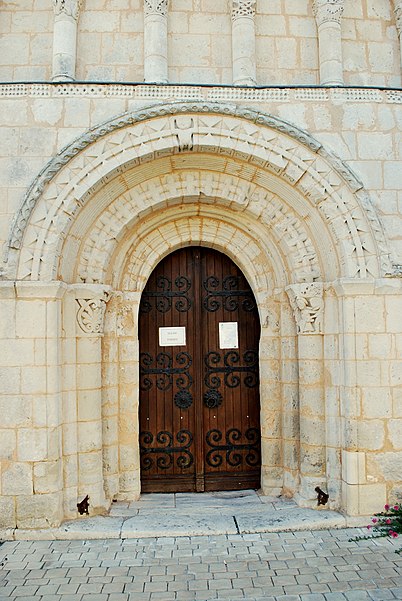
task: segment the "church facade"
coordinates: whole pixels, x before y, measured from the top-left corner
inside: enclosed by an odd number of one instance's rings
[[[402,0],[24,0],[18,3],[3,0],[0,11],[0,94],[1,178],[0,215],[0,531],[8,538],[15,532],[58,526],[63,520],[80,517],[77,506],[88,494],[90,515],[106,513],[114,499],[137,499],[141,491],[196,491],[260,487],[265,495],[290,495],[302,506],[317,507],[317,488],[330,496],[325,506],[352,516],[368,515],[402,499],[402,335],[401,56]]]

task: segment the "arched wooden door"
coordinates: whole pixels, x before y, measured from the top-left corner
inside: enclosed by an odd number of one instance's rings
[[[260,422],[258,349],[260,328],[255,298],[242,272],[226,255],[204,247],[188,247],[172,253],[159,264],[151,275],[141,299],[139,325],[140,353],[140,432],[141,480],[143,492],[179,492],[247,489],[260,487]]]

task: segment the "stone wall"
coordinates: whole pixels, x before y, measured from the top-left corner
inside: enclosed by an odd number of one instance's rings
[[[76,79],[82,81],[141,82],[144,78],[144,28],[143,5],[142,0],[86,0],[81,9],[78,24],[77,62]],[[229,0],[181,0],[170,3],[168,11],[168,80],[177,83],[232,83],[232,35]],[[318,35],[312,0],[258,0],[255,18],[257,85],[319,84]],[[391,0],[372,0],[350,1],[346,0],[341,23],[342,49],[345,84],[361,86],[400,86],[400,51],[394,12]],[[52,65],[54,14],[50,0],[26,0],[17,3],[6,0],[2,4],[0,16],[0,80],[5,81],[49,81],[52,77]]]

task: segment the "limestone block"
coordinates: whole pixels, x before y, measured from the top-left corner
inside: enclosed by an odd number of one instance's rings
[[[8,34],[7,36],[3,36],[0,40],[0,65],[18,64],[23,65],[29,64],[29,44],[30,40],[29,36],[24,36],[17,34]]]
[[[357,443],[359,448],[373,451],[374,450],[378,450],[383,448],[385,439],[384,423],[380,420],[376,419],[376,420],[359,421],[357,425],[358,429],[358,436]]]
[[[18,435],[17,452],[19,461],[41,461],[47,458],[48,445],[47,444],[47,429],[43,428],[38,429],[22,429],[18,430]]]
[[[15,502],[13,497],[0,496],[0,529],[15,528],[16,523],[15,508]]]
[[[370,456],[370,462],[368,465],[371,473],[380,475],[385,481],[397,482],[401,481],[402,457],[402,452],[398,451],[394,452],[378,453]]]
[[[384,306],[383,299],[372,296],[372,297],[359,297],[355,299],[355,316],[356,332],[385,332],[385,325]]]
[[[281,442],[278,440],[262,439],[262,464],[265,466],[282,466],[282,461]]]
[[[42,338],[46,332],[46,302],[39,300],[18,300],[16,307],[16,334],[18,338]]]
[[[30,397],[22,396],[5,396],[0,398],[0,406],[1,426],[6,428],[10,427],[27,426],[32,423],[32,400]],[[8,368],[7,372],[3,372],[0,367],[0,392],[2,392],[1,385],[3,373],[5,379],[7,373],[11,369]],[[18,383],[14,382],[14,387],[18,387]]]
[[[62,466],[61,461],[50,461],[48,462],[42,462],[34,464],[34,489],[37,494],[58,492],[62,487]]]
[[[321,361],[307,360],[299,360],[299,380],[302,385],[310,385],[310,386],[323,384],[322,363]]]
[[[390,385],[393,386],[401,386],[402,384],[402,362],[400,361],[391,361],[390,364]]]
[[[402,417],[402,387],[396,388],[398,387],[394,387],[392,390],[393,408],[393,413],[394,417]]]
[[[46,389],[47,381],[47,370],[45,366],[25,366],[21,371],[21,392],[24,394],[43,394],[47,392],[47,387]]]
[[[301,443],[308,445],[315,445],[319,446],[325,444],[325,424],[324,420],[314,417],[307,417],[301,414],[300,419],[300,439]]]
[[[20,369],[17,367],[0,367],[0,394],[13,395],[20,393]],[[9,399],[7,402],[7,409],[9,412]]]
[[[375,359],[387,359],[395,357],[395,353],[393,347],[393,336],[386,334],[374,334],[368,336],[369,350],[369,357]]]
[[[391,332],[402,333],[402,302],[400,296],[390,296],[385,298],[386,322],[386,328],[387,332]]]
[[[342,479],[348,484],[362,484],[366,482],[366,476],[365,453],[361,452],[353,452],[342,450]]]
[[[119,483],[119,496],[124,498],[124,494],[128,494],[128,498],[134,498],[140,494],[140,482],[139,469],[134,471],[125,471],[120,474]],[[133,495],[133,497],[130,496]]]
[[[100,389],[102,385],[101,380],[101,373],[100,364],[78,364],[77,369],[77,385],[79,389]]]
[[[363,416],[366,418],[388,418],[392,416],[392,401],[391,390],[387,387],[374,387],[372,388],[366,388],[362,390],[362,402]]]
[[[402,449],[402,419],[392,419],[387,422],[389,438],[394,449],[398,450]],[[402,473],[399,478],[402,480]]]
[[[392,134],[384,133],[383,131],[379,132],[360,132],[357,134],[358,152],[359,159],[392,159],[394,154],[393,147],[393,139]]]
[[[16,431],[9,429],[0,429],[0,461],[5,460],[11,460],[16,458]]]
[[[32,466],[25,463],[20,463],[12,462],[8,463],[4,462],[2,470],[2,485],[1,489],[3,495],[30,495],[33,491],[33,487]]]
[[[78,423],[78,447],[79,451],[83,453],[87,453],[99,450],[101,447],[102,425],[100,421],[94,421],[92,422],[82,422]]]
[[[101,419],[101,391],[98,389],[91,389],[87,390],[79,390],[77,394],[78,400],[77,406],[78,408],[78,418],[80,422],[91,421]]]
[[[103,452],[103,469],[106,474],[112,474],[118,471],[119,452],[119,448],[116,444],[115,446],[110,446],[104,447]]]
[[[2,354],[1,361],[4,366],[15,366],[28,365],[32,362],[32,358],[34,353],[34,341],[29,339],[15,339],[7,341],[7,352]]]
[[[79,475],[80,487],[84,490],[86,485],[98,484],[102,479],[102,451],[96,451],[91,453],[81,453],[79,456]]]
[[[36,494],[28,496],[21,496],[17,497],[16,512],[17,510],[17,527],[20,529],[46,528],[59,526],[62,516],[62,509],[61,496],[58,492],[51,494]]]
[[[381,362],[373,360],[371,361],[356,361],[356,367],[357,383],[361,385],[368,386],[374,386],[378,385],[381,381]]]
[[[382,510],[387,500],[386,497],[386,486],[383,484],[376,484],[354,485],[343,483],[342,490],[342,504],[348,515],[371,515]]]
[[[84,127],[86,128],[90,126],[90,99],[83,99],[69,98],[66,102],[65,106],[64,119],[64,127]]]

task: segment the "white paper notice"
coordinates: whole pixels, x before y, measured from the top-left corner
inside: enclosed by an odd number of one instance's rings
[[[219,322],[219,348],[222,349],[238,348],[238,322]]]
[[[186,346],[186,329],[183,325],[183,327],[159,327],[159,346]]]

